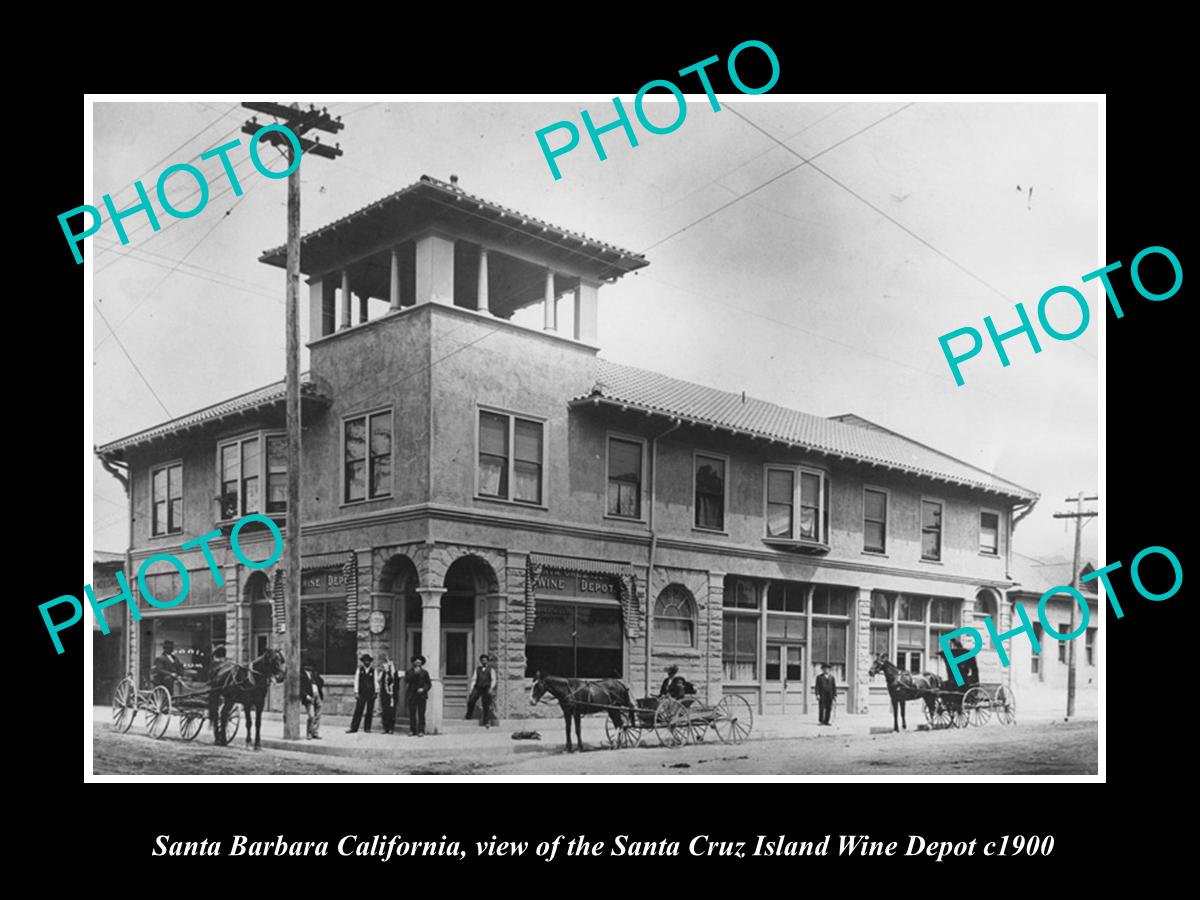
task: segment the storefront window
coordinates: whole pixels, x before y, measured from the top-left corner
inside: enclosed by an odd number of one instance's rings
[[[213,660],[223,658],[225,646],[225,616],[223,612],[190,616],[162,616],[146,617],[143,621],[143,639],[140,655],[143,686],[148,686],[153,667],[153,662],[164,650],[164,644],[169,640],[173,645],[173,653],[184,668],[184,680],[191,682],[204,682],[209,678]]]
[[[846,656],[847,644],[846,636],[848,627],[846,623],[815,620],[812,625],[812,646],[811,657],[815,670],[819,672],[820,664],[827,663],[830,667],[830,672],[839,684],[846,684],[847,660]]]
[[[622,638],[619,607],[553,602],[538,600],[535,624],[526,641],[526,677],[533,677],[538,671],[564,677],[595,678],[623,677]]]
[[[301,605],[301,647],[304,660],[313,664],[317,671],[326,674],[353,674],[356,667],[356,634],[346,626],[346,598],[337,598],[328,600],[304,600]]]
[[[751,682],[757,680],[758,616],[751,616],[726,614],[724,618],[724,633],[722,641],[723,667],[723,677],[726,682]]]

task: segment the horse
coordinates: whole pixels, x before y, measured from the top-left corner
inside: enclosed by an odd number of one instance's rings
[[[940,689],[942,680],[936,675],[928,672],[917,675],[903,671],[893,664],[882,654],[877,654],[868,674],[871,678],[881,671],[884,673],[892,705],[895,732],[900,731],[900,721],[903,721],[903,727],[907,729],[905,702],[911,700],[923,700],[932,712],[936,704],[936,698],[930,692]]]
[[[579,752],[584,750],[581,734],[581,719],[583,715],[599,712],[606,712],[618,730],[624,726],[623,713],[634,706],[629,689],[621,680],[614,679],[587,680],[547,675],[539,671],[535,675],[531,697],[531,706],[538,704],[547,693],[557,699],[562,710],[564,718],[567,753],[572,752],[571,721],[573,716]]]
[[[246,666],[224,659],[215,662],[209,682],[209,717],[213,727],[215,742],[219,747],[227,744],[226,729],[229,713],[236,703],[241,703],[244,707],[246,722],[246,744],[250,745],[251,709],[255,710],[253,750],[261,750],[261,720],[267,689],[271,681],[282,682],[285,674],[285,658],[279,649],[270,649]]]

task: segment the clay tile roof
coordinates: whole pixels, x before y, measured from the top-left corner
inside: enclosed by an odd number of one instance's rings
[[[674,417],[693,424],[714,426],[731,432],[778,441],[785,444],[866,463],[880,465],[918,475],[993,492],[1028,502],[1037,498],[1037,493],[886,429],[851,416],[828,419],[736,393],[711,388],[657,373],[600,359],[592,392],[571,400],[572,406],[590,402],[604,402]]]
[[[218,421],[229,416],[282,403],[286,397],[286,386],[284,381],[279,381],[223,401],[96,447],[95,452],[99,457],[120,458],[125,450],[133,446],[168,436],[181,430]],[[301,374],[301,399],[326,400],[307,372]]]

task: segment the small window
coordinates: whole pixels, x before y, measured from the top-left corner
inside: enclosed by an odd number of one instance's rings
[[[480,411],[478,447],[478,491],[480,496],[536,505],[542,504],[544,472],[544,424],[538,421],[487,411]]]
[[[1085,641],[1086,661],[1087,665],[1093,667],[1097,665],[1096,658],[1096,639],[1097,629],[1093,628],[1088,628],[1085,634]]]
[[[864,550],[868,552],[885,553],[886,547],[887,493],[872,489],[864,489]]]
[[[848,616],[850,605],[850,593],[855,592],[853,588],[847,589],[820,585],[816,585],[813,590],[812,609],[813,614],[824,615]]]
[[[1058,639],[1058,661],[1063,664],[1067,664],[1068,660],[1068,640]],[[1072,629],[1070,624],[1066,622],[1059,622],[1057,628],[1058,633],[1063,635],[1071,633]]]
[[[608,438],[608,481],[607,514],[611,516],[638,519],[641,515],[643,443],[617,438]]]
[[[679,585],[669,585],[660,594],[655,604],[654,613],[654,642],[656,646],[695,647],[695,605],[689,590]]]
[[[267,500],[266,509],[267,513],[280,513],[286,511],[287,503],[287,440],[285,436],[271,436],[266,439],[267,453]]]
[[[980,512],[980,552],[985,554],[994,555],[998,553],[999,514],[992,512]]]
[[[694,461],[695,509],[695,528],[724,531],[726,463],[723,459],[697,454]]]
[[[1041,654],[1040,650],[1035,648],[1035,644],[1031,644],[1031,673],[1040,676],[1041,672]],[[1043,627],[1038,623],[1035,623],[1033,626],[1036,645],[1039,648],[1043,645],[1044,637]]]
[[[391,410],[352,418],[344,420],[344,502],[349,503],[389,496],[392,492],[391,458],[392,452],[392,415]]]
[[[922,500],[922,560],[940,561],[942,544],[942,504],[936,501]]]
[[[943,598],[932,598],[930,602],[930,619],[931,623],[957,625],[957,601]]]
[[[274,514],[286,512],[287,494],[287,435],[268,435],[257,433],[218,445],[219,485],[218,503],[220,520],[231,521],[243,515],[262,512]]]
[[[182,503],[182,464],[177,464],[162,467],[152,472],[152,535],[159,535],[179,533],[183,528]]]
[[[800,537],[805,540],[820,541],[824,539],[823,515],[824,503],[824,478],[820,473],[801,472],[800,524]]]
[[[790,582],[772,582],[768,590],[767,599],[767,609],[774,611],[778,611],[802,613],[805,611],[805,594],[806,586],[800,583]]]
[[[907,594],[901,594],[898,601],[897,618],[902,621],[917,622],[925,622],[926,598]]]

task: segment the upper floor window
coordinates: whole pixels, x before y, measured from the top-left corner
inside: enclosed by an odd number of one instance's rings
[[[980,552],[985,554],[994,555],[998,553],[999,514],[994,512],[980,511]]]
[[[643,447],[642,442],[625,439],[610,437],[608,443],[608,462],[607,515],[637,519],[641,518],[641,498]]]
[[[479,452],[478,485],[479,495],[523,503],[541,505],[543,500],[544,460],[544,422],[494,412],[480,410],[478,446]]]
[[[152,535],[159,535],[179,533],[183,528],[182,499],[182,464],[176,463],[152,470],[151,480],[152,496]]]
[[[827,541],[827,479],[821,471],[787,466],[767,466],[765,482],[765,508],[766,534],[768,538],[811,541],[823,543]]]
[[[942,518],[943,504],[937,501],[922,500],[922,542],[921,559],[926,560],[937,561],[941,560],[942,542]]]
[[[887,505],[888,497],[887,493],[881,490],[864,488],[864,530],[863,549],[869,552],[886,553],[886,537]]]
[[[390,496],[392,492],[392,414],[389,410],[344,419],[344,502],[348,503]]]
[[[694,460],[695,510],[695,527],[712,530],[723,531],[725,526],[726,474],[727,461],[723,458],[697,453]]]
[[[287,440],[285,435],[257,433],[220,444],[218,450],[220,520],[228,521],[247,514],[260,512],[279,513],[286,511],[287,491]],[[264,484],[266,492],[265,509],[263,502]]]
[[[695,605],[690,592],[681,585],[673,584],[665,588],[656,600],[654,611],[654,636],[655,646],[695,647]]]

